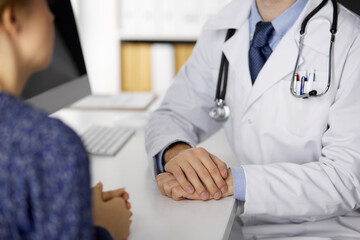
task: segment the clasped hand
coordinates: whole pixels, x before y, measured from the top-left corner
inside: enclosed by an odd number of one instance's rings
[[[129,202],[129,194],[122,188],[116,190],[105,192],[103,192],[103,185],[99,182],[92,190],[92,199],[93,207],[92,205],[93,224],[96,226],[100,226],[107,229],[111,236],[116,240],[124,240],[129,236],[132,212],[130,210],[131,206]]]
[[[223,197],[233,195],[233,188],[231,170],[227,169],[227,165],[222,161],[202,148],[193,148],[183,143],[182,143],[170,149],[164,155],[166,173],[162,173],[157,176],[157,184],[162,194],[176,200],[188,199],[197,200],[207,200],[212,198],[217,200]]]

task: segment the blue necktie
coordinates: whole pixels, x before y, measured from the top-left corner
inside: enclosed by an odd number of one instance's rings
[[[255,32],[249,51],[249,65],[251,78],[253,85],[258,75],[258,74],[272,52],[272,50],[269,45],[269,40],[273,33],[274,29],[271,22],[257,22]]]

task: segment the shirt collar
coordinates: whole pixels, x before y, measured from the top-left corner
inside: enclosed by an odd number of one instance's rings
[[[297,0],[296,2],[280,15],[272,21],[272,24],[275,30],[275,37],[279,39],[281,39],[293,25],[301,13],[308,1],[309,0]],[[258,22],[263,21],[258,11],[256,4],[256,0],[254,0],[252,3],[251,9],[249,17],[250,34],[250,38],[251,40],[255,31],[256,25]]]

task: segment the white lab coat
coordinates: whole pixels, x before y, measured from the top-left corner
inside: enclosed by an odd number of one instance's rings
[[[310,99],[298,99],[290,94],[290,82],[298,52],[299,30],[304,17],[322,1],[310,0],[297,21],[280,42],[260,72],[254,85],[251,84],[248,62],[249,38],[249,28],[248,17],[252,0],[234,0],[206,24],[189,60],[181,70],[170,87],[161,106],[151,117],[146,134],[146,147],[151,158],[166,145],[176,139],[187,141],[194,145],[210,136],[220,128],[224,128],[231,147],[245,172],[246,182],[246,197],[243,216],[245,223],[254,222],[286,224],[293,223],[303,223],[329,219],[335,216],[354,215],[354,221],[358,221],[357,229],[350,232],[360,239],[360,215],[353,210],[360,208],[360,18],[343,7],[339,8],[338,30],[335,44],[331,86],[329,92],[322,97]],[[327,84],[330,34],[329,30],[332,20],[333,8],[330,0],[323,9],[309,21],[306,32],[303,53],[299,63],[298,71],[307,71],[316,70],[316,83],[322,85]],[[224,124],[211,119],[208,114],[209,110],[214,104],[215,91],[222,51],[226,55],[230,65],[226,101],[231,110],[231,116]],[[230,28],[237,28],[236,34],[224,44],[226,31]],[[272,235],[265,231],[262,236],[260,228],[249,230],[255,232],[258,237]],[[305,235],[307,227],[302,226],[300,232]],[[293,236],[297,232],[292,230]]]

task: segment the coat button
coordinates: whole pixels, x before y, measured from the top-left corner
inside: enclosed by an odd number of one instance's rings
[[[249,119],[247,120],[249,124],[253,124],[253,123],[252,119]]]

